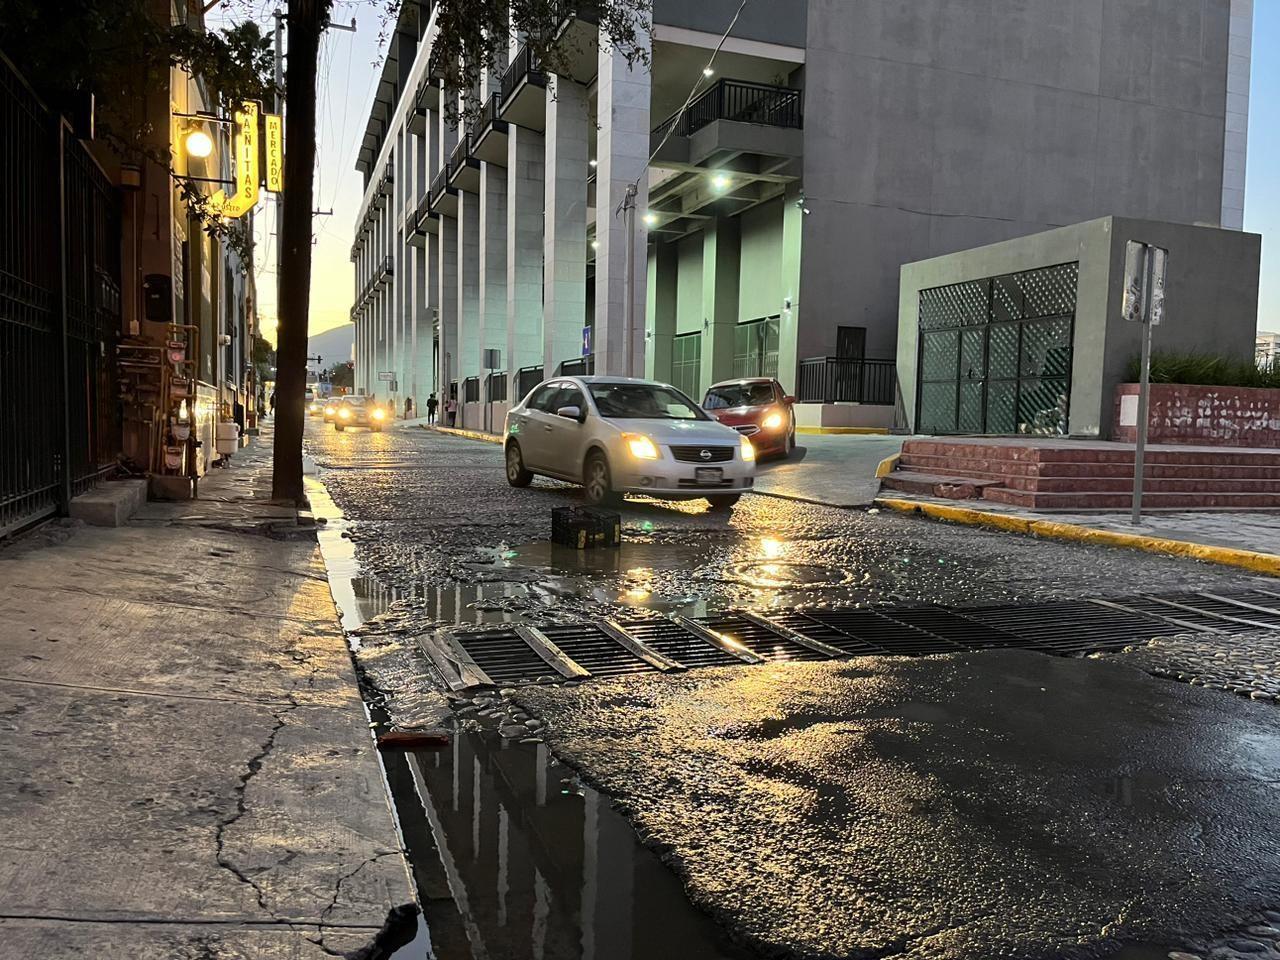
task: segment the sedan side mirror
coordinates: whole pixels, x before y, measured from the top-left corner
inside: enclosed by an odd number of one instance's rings
[[[582,422],[584,419],[581,408],[575,405],[558,408],[556,412],[558,416]]]
[[[794,396],[785,396],[783,400],[784,404],[789,406],[793,405],[797,402],[797,398]]]

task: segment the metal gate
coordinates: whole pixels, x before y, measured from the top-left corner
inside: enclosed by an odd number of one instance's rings
[[[120,422],[114,384],[114,345],[120,317],[120,227],[118,194],[94,159],[60,119],[46,109],[7,59],[0,55],[0,536],[64,508],[70,497],[87,489],[114,464],[120,445]]]
[[[1067,433],[1074,321],[1079,263],[1073,262],[1014,274],[969,281],[920,291],[917,431],[934,434],[1023,434],[1056,435]]]

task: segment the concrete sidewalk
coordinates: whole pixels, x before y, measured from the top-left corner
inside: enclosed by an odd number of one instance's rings
[[[269,504],[271,424],[253,446],[235,455],[236,465],[202,480],[198,502],[145,505],[127,528],[104,529],[57,521],[0,550],[0,881],[0,956],[7,958],[93,957],[168,960],[175,957],[320,958],[370,945],[392,908],[414,898],[355,677],[312,530],[298,524],[295,510]]]

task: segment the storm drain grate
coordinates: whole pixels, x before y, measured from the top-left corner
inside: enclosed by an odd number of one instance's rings
[[[736,664],[741,663],[740,659],[694,635],[677,622],[666,619],[631,622],[624,624],[627,631],[651,648],[666,657],[690,668]]]
[[[541,628],[543,633],[568,657],[592,675],[599,676],[615,676],[630,673],[652,670],[650,665],[619,644],[599,628],[589,623]]]
[[[884,655],[917,656],[996,648],[1019,648],[1069,656],[1116,649],[1163,635],[1192,630],[1231,634],[1280,627],[1280,593],[1257,589],[1229,594],[1183,593],[956,608],[936,606],[806,608],[762,613],[729,612],[695,620],[658,617],[621,624],[608,620],[536,628],[525,626],[444,631],[420,642],[454,689],[486,684],[513,684],[592,676],[609,677],[643,672],[719,666],[758,661],[815,661],[829,658]]]
[[[710,629],[732,639],[760,658],[769,661],[789,661],[824,660],[828,657],[797,642],[775,632],[763,625],[734,614],[701,619],[702,623]]]

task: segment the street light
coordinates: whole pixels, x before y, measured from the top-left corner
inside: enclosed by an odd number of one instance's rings
[[[206,158],[212,153],[214,144],[211,137],[204,131],[200,129],[194,129],[186,134],[184,141],[185,149],[190,156],[201,159]]]

